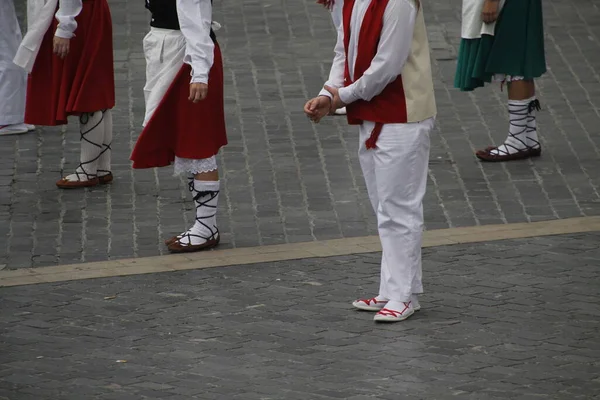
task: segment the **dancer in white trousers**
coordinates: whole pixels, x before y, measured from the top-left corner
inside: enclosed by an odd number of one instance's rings
[[[319,96],[305,103],[305,112],[314,123],[346,104],[349,124],[359,124],[359,157],[370,199],[377,217],[379,234],[383,250],[379,293],[374,297],[356,300],[352,303],[358,309],[377,312],[374,321],[391,322],[404,320],[420,309],[417,296],[422,292],[421,252],[423,221],[422,202],[426,187],[430,141],[429,136],[434,124],[436,112],[428,42],[422,9],[418,0],[345,0],[343,7],[343,27],[339,30],[334,59],[329,78]]]
[[[24,124],[25,104],[27,85],[27,75],[25,71],[13,63],[13,59],[22,40],[22,36],[15,10],[13,0],[4,0],[0,2],[0,36],[0,135],[6,135],[24,133],[35,128],[33,125]]]

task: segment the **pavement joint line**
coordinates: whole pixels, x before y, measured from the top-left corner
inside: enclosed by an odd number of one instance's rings
[[[313,258],[319,258],[381,252],[378,236],[366,236],[311,242],[218,250],[206,252],[170,255],[54,266],[0,271],[0,287],[7,287],[111,277],[157,273],[272,262]],[[514,239],[600,231],[600,216],[593,216],[526,223],[474,226],[424,231],[423,248]]]

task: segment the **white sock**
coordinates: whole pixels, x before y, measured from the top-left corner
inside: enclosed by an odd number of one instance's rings
[[[508,104],[509,118],[510,122],[509,129],[509,133],[504,143],[495,149],[490,151],[490,154],[497,155],[504,155],[517,153],[519,151],[527,148],[527,124],[529,117],[528,109],[531,99],[525,100],[509,100]]]
[[[194,179],[190,183],[190,188],[196,207],[196,221],[192,227],[186,232],[180,235],[179,242],[183,245],[199,245],[204,243],[209,240],[216,239],[219,235],[216,222],[216,218],[220,185],[220,181],[203,181]]]
[[[530,103],[528,107],[528,114],[526,139],[527,146],[530,148],[536,149],[540,147],[540,144],[537,133],[536,112],[540,110],[540,104],[535,96],[530,99]]]
[[[391,300],[386,304],[385,308],[389,309],[390,310],[401,312],[405,310],[405,308],[410,307],[414,308],[414,306],[411,301],[407,302],[402,302]]]
[[[385,301],[386,302],[390,300],[385,297],[381,295],[377,295],[375,298],[376,301],[379,302],[383,302]]]
[[[102,143],[105,135],[104,120],[104,114],[101,110],[93,113],[85,113],[80,116],[81,150],[80,157],[80,164],[77,168],[75,174],[67,175],[65,179],[71,181],[85,181],[93,179],[97,177],[98,160],[103,148]]]
[[[108,174],[111,170],[111,154],[112,150],[111,148],[113,133],[112,111],[109,109],[104,112],[104,138],[102,142],[102,152],[98,161],[98,166],[97,170],[98,176],[103,176]]]

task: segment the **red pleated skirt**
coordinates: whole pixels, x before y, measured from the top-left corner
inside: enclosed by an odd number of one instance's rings
[[[28,81],[25,122],[29,124],[48,126],[62,125],[67,123],[67,116],[113,108],[115,104],[114,73],[112,37],[112,22],[109,7],[106,0],[83,0],[83,10],[76,19],[78,26],[70,43],[69,53],[64,60],[53,54],[53,37],[58,23],[55,18],[44,38]]]
[[[221,147],[227,144],[224,110],[223,81],[223,69],[222,58],[219,46],[215,42],[214,59],[213,65],[209,73],[208,93],[205,99],[195,104],[188,100],[191,72],[191,68],[188,64],[183,65],[139,137],[132,154],[133,168],[140,169],[166,166],[171,164],[176,156],[181,158],[196,159],[205,159],[216,155]]]

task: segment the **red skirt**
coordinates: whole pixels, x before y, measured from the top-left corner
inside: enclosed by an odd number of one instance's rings
[[[213,65],[209,73],[208,95],[205,99],[197,103],[193,103],[188,100],[191,72],[191,67],[185,63],[178,73],[152,116],[139,136],[131,157],[135,169],[169,166],[176,157],[194,159],[205,159],[216,155],[221,147],[227,144],[224,110],[223,81],[223,68],[220,47],[215,42],[214,59]]]
[[[73,37],[70,41],[70,49],[66,59],[61,59],[53,53],[53,38],[58,24],[55,18],[44,38],[28,81],[25,122],[29,124],[48,126],[62,125],[67,123],[67,116],[113,108],[115,104],[115,97],[111,14],[106,0],[84,0],[82,10],[76,19],[78,26]]]

